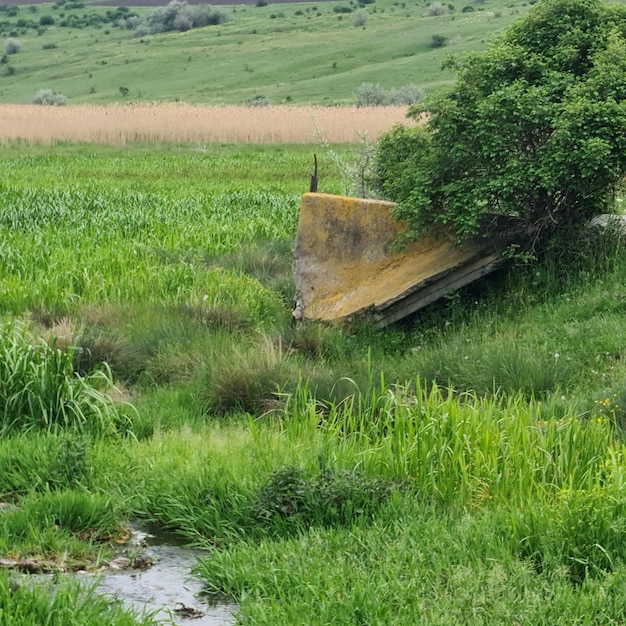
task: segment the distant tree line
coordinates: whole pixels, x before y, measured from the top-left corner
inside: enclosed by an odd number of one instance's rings
[[[50,26],[78,29],[108,25],[132,30],[137,37],[148,34],[177,31],[181,32],[196,28],[224,23],[230,18],[227,12],[207,4],[190,5],[184,0],[172,0],[167,6],[157,8],[144,19],[123,5],[99,14],[92,11],[78,11],[85,8],[85,3],[69,0],[57,0],[52,6],[53,13],[46,13],[37,19],[33,17],[18,17],[16,21],[0,20],[0,35],[7,34],[13,37],[24,34],[30,29],[42,34]],[[20,13],[20,6],[0,5],[0,13],[9,18],[16,18]]]
[[[182,32],[197,28],[224,23],[229,19],[228,13],[223,10],[207,4],[189,5],[185,0],[172,0],[168,5],[156,9],[145,18],[134,16],[128,18],[125,22],[126,27],[134,31],[135,35],[140,36],[147,34],[177,31]]]

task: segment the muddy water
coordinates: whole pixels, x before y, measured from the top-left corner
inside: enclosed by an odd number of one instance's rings
[[[198,579],[191,576],[190,571],[201,552],[181,545],[175,537],[151,534],[140,528],[133,528],[133,542],[137,549],[142,549],[142,554],[154,561],[152,566],[143,570],[124,569],[103,574],[97,590],[104,595],[115,596],[127,607],[131,607],[140,613],[144,611],[156,612],[155,619],[164,624],[203,626],[227,626],[235,623],[234,612],[237,606],[227,605],[210,606],[199,594],[202,589],[202,584]],[[196,617],[196,610],[204,615]]]

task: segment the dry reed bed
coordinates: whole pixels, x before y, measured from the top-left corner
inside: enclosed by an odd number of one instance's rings
[[[49,143],[57,141],[80,142],[92,142],[115,145],[124,145],[136,142],[165,142],[188,143],[206,142],[225,143],[256,143],[261,144],[282,143],[303,144],[324,141],[331,143],[358,143],[364,135],[370,140],[376,139],[380,133],[405,120],[406,107],[375,107],[371,108],[294,106],[250,107],[230,106],[193,106],[184,104],[128,105],[45,107],[34,105],[0,105],[0,142],[19,140],[29,143]]]

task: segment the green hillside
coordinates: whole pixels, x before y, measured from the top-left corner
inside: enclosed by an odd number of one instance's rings
[[[68,97],[70,103],[104,103],[120,101],[183,101],[193,103],[238,104],[261,94],[275,103],[352,104],[356,88],[363,83],[376,83],[387,89],[413,83],[427,92],[451,81],[452,73],[440,71],[446,55],[481,48],[487,40],[528,9],[528,2],[505,0],[463,0],[441,6],[445,13],[429,17],[428,3],[380,0],[359,9],[355,2],[339,2],[277,4],[222,7],[230,18],[224,24],[178,32],[136,36],[119,21],[129,15],[148,16],[154,9],[144,8],[119,9],[89,6],[75,9],[49,4],[0,8],[0,41],[5,52],[8,40],[18,40],[20,49],[14,54],[5,54],[0,65],[0,103],[29,103],[38,89],[51,89]],[[433,37],[445,37],[444,45],[433,48]],[[365,26],[355,26],[357,10]],[[94,15],[109,21],[100,23]]]

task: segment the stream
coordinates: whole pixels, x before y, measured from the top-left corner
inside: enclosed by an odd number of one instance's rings
[[[153,564],[145,569],[122,569],[102,573],[98,588],[98,592],[106,596],[116,597],[126,606],[140,613],[144,611],[155,612],[155,620],[163,624],[193,624],[193,626],[226,626],[235,624],[233,613],[238,608],[234,605],[210,605],[200,594],[202,587],[201,581],[190,574],[191,569],[199,556],[205,555],[201,551],[186,547],[173,535],[156,535],[138,527],[131,527],[132,537],[130,544],[140,549],[143,558],[151,560]]]

